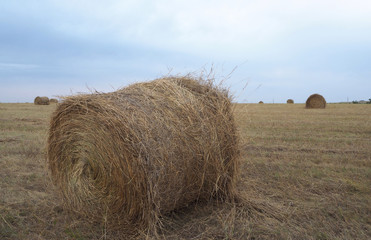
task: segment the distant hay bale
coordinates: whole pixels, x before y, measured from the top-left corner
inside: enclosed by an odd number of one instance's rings
[[[49,98],[47,97],[41,97],[37,96],[34,100],[34,104],[37,105],[49,105],[50,103]]]
[[[294,100],[292,99],[288,99],[287,102],[287,104],[293,104],[294,102]]]
[[[111,225],[119,225],[121,229],[136,229],[140,228],[153,229],[158,225],[160,216],[186,206],[195,201],[207,201],[211,198],[230,199],[234,196],[238,165],[238,140],[232,110],[232,103],[227,91],[215,86],[212,82],[188,77],[171,77],[154,80],[150,82],[134,84],[114,92],[72,96],[67,98],[58,106],[51,119],[48,142],[48,162],[53,183],[60,189],[65,201],[70,208],[85,215],[94,220],[98,220],[106,217]]]
[[[264,102],[263,101],[259,101],[259,104],[263,104]]]
[[[50,103],[58,103],[58,99],[52,98],[50,99]]]
[[[322,95],[318,94],[313,94],[307,99],[306,104],[306,108],[325,108],[326,106],[326,101],[324,97]]]

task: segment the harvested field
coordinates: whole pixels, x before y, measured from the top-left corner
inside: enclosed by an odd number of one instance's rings
[[[235,115],[236,123],[241,136],[241,151],[242,157],[241,178],[236,185],[241,197],[234,203],[225,203],[212,200],[208,203],[194,203],[165,215],[162,219],[163,225],[156,236],[148,236],[149,239],[371,239],[371,151],[369,144],[371,133],[371,105],[327,104],[326,109],[305,110],[304,104],[236,104]],[[64,206],[56,191],[49,181],[48,172],[45,166],[47,133],[51,113],[56,109],[56,105],[41,106],[32,104],[9,104],[1,103],[0,111],[0,239],[123,239],[123,234],[102,223],[90,223],[80,216],[71,214]],[[143,232],[137,237],[142,240],[147,233]]]

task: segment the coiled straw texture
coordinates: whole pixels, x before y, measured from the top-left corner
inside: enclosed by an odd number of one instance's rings
[[[196,201],[207,201],[212,198],[227,199],[233,197],[238,165],[238,140],[232,112],[232,104],[227,91],[213,85],[212,81],[206,81],[189,77],[168,77],[144,83],[137,83],[112,93],[98,93],[68,97],[58,106],[51,119],[48,143],[48,162],[53,182],[61,192],[66,203],[69,208],[85,215],[90,219],[98,220],[104,218],[109,224],[149,229],[157,225],[161,216]]]

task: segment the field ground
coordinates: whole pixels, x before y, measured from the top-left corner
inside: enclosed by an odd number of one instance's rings
[[[241,137],[241,178],[237,186],[241,194],[240,202],[224,204],[213,202],[206,204],[195,204],[164,217],[164,227],[156,238],[167,239],[345,239],[371,239],[371,105],[329,104],[326,109],[304,109],[304,104],[237,104],[236,109],[236,119]],[[120,232],[113,231],[107,226],[88,223],[82,218],[68,214],[56,192],[51,185],[45,165],[45,147],[49,117],[56,105],[36,106],[32,104],[9,104],[1,103],[0,108],[0,239],[118,239],[123,237]]]

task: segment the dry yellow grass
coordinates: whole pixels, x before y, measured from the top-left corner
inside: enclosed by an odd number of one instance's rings
[[[168,214],[162,218],[163,226],[157,236],[149,236],[149,239],[340,239],[371,239],[371,151],[370,147],[371,124],[369,120],[371,113],[371,105],[328,104],[326,109],[313,109],[309,111],[304,108],[304,104],[237,104],[235,115],[242,141],[242,154],[241,179],[236,186],[241,194],[241,199],[235,203],[226,204],[213,201],[208,204],[191,204],[187,207]],[[109,225],[89,223],[77,216],[71,216],[63,207],[62,202],[49,182],[45,165],[45,148],[49,118],[56,105],[42,106],[30,104],[0,104],[0,239],[120,239],[122,233],[112,230]],[[140,237],[146,237],[145,231]]]

